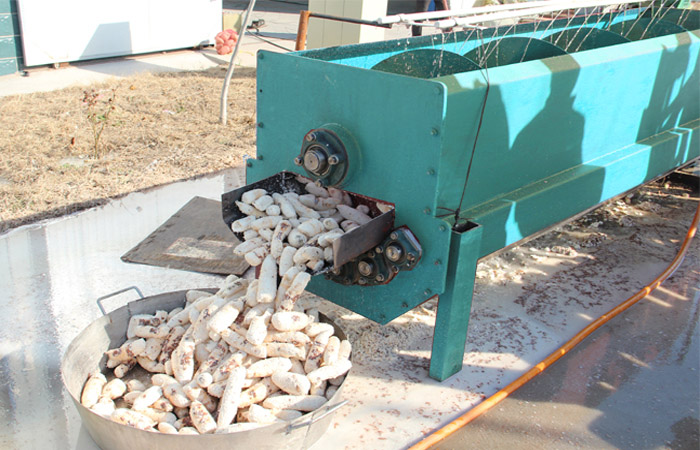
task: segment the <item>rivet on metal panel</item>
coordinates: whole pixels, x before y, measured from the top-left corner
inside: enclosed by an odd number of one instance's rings
[[[439,130],[436,128],[432,128],[431,131],[431,135],[436,136],[439,134]]]
[[[440,231],[443,232],[447,230],[447,227],[444,225],[440,225],[439,228]]]
[[[263,122],[260,122],[257,124],[259,128],[263,128],[264,126]]]
[[[432,176],[435,174],[435,170],[431,168],[430,167],[427,171],[427,175]]]
[[[253,165],[251,158],[250,160],[249,158],[246,162],[246,166],[248,167],[252,167]]]
[[[428,288],[424,290],[424,295],[428,296],[431,295],[432,292],[431,289]]]
[[[431,209],[428,207],[427,207],[423,209],[423,213],[427,215],[431,213]]]
[[[264,59],[264,55],[263,53],[259,53],[258,56],[259,59]]]
[[[434,263],[437,266],[441,265],[442,263],[440,259],[436,259]]]
[[[436,86],[434,90],[435,92],[435,94],[440,95],[441,93],[441,88],[438,86]]]
[[[406,308],[408,307],[408,303],[406,302],[402,302],[401,307]]]
[[[257,160],[263,160],[263,155],[259,154],[256,157]]]

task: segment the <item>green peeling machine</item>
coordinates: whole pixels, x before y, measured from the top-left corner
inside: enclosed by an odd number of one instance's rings
[[[461,370],[468,326],[477,260],[554,225],[699,158],[700,96],[700,11],[668,8],[591,12],[586,15],[365,44],[352,45],[283,54],[261,51],[257,54],[257,157],[247,161],[247,186],[223,195],[223,219],[229,224],[242,215],[234,203],[244,191],[261,186],[275,192],[301,191],[300,176],[350,192],[355,203],[369,206],[373,220],[334,241],[334,267],[309,283],[309,291],[383,325],[435,296],[439,297],[429,374],[440,381]]]

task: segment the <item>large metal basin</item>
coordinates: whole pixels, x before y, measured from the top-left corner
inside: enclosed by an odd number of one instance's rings
[[[116,423],[93,412],[80,403],[81,392],[89,374],[97,367],[107,374],[105,351],[120,345],[125,341],[125,333],[130,316],[137,314],[152,314],[157,310],[171,310],[185,304],[185,290],[143,298],[129,303],[93,322],[74,339],[66,350],[61,363],[62,379],[81,417],[84,426],[97,444],[103,449],[165,448],[172,450],[207,449],[207,450],[240,448],[263,449],[300,449],[308,447],[318,440],[330,424],[333,412],[344,403],[340,401],[342,384],[326,405],[291,422],[280,422],[252,430],[229,434],[189,435],[172,435],[145,431]],[[340,328],[326,317],[320,319],[332,324],[340,340],[347,338]]]

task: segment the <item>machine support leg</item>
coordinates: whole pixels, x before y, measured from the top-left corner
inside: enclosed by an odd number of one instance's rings
[[[434,331],[429,376],[437,380],[442,381],[461,370],[472,299],[478,252],[482,233],[481,226],[474,224],[470,224],[471,228],[464,231],[452,231],[445,292],[439,295],[436,322]]]

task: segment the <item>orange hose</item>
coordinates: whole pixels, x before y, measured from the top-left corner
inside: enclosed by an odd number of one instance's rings
[[[436,430],[422,440],[410,447],[409,450],[422,450],[436,444],[466,425],[497,404],[533,378],[538,375],[577,345],[594,331],[613,318],[649,294],[671,275],[680,266],[692,239],[696,233],[700,216],[700,203],[699,203],[689,229],[678,253],[671,263],[654,281],[632,296],[614,308],[591,323],[578,333],[570,340],[520,377],[496,393],[445,426]]]

